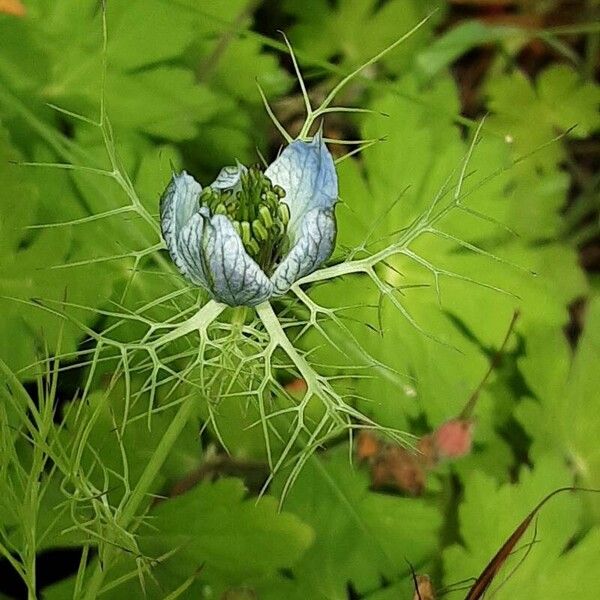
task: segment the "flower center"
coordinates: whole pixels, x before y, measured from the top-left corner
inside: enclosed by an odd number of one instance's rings
[[[240,181],[234,190],[222,190],[206,187],[201,193],[199,203],[208,207],[212,214],[221,214],[229,218],[242,240],[244,247],[248,253],[268,275],[286,249],[289,243],[286,233],[290,217],[289,207],[282,200],[286,194],[285,190],[277,185],[273,185],[269,178],[263,174],[258,166],[253,166],[241,175]]]

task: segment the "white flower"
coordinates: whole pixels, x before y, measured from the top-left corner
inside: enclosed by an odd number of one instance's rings
[[[309,142],[294,140],[263,173],[255,167],[247,168],[241,164],[223,168],[214,182],[205,189],[184,171],[178,175],[174,175],[161,200],[161,230],[172,260],[183,275],[194,284],[205,288],[215,300],[233,306],[255,306],[274,296],[284,294],[295,281],[318,268],[332,253],[335,243],[336,227],[334,207],[338,197],[337,176],[332,158],[319,133]]]

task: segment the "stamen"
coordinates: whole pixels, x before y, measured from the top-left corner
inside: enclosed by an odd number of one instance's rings
[[[260,248],[258,244],[255,239],[251,238],[247,244],[247,249],[251,255],[255,256],[259,254],[260,250]]]
[[[267,206],[261,205],[259,209],[259,217],[264,225],[268,228],[272,228],[274,223],[273,219],[269,210]]]
[[[267,273],[271,272],[287,247],[288,243],[286,232],[290,217],[289,207],[282,200],[287,194],[280,185],[273,185],[270,179],[260,170],[260,166],[256,164],[240,175],[239,181],[234,188],[226,190],[213,189],[209,187],[202,190],[199,199],[200,206],[208,207],[213,215],[220,214],[230,219],[246,250]]]
[[[284,203],[280,203],[278,206],[278,214],[284,226],[285,226],[289,223],[290,217],[290,213],[288,205]]]
[[[241,234],[242,240],[244,244],[248,244],[250,241],[251,237],[251,233],[250,224],[246,221],[242,221],[241,224],[241,229],[242,233]]]
[[[252,223],[252,230],[257,240],[262,241],[266,241],[269,237],[267,229],[264,227],[263,223],[259,220],[254,220]]]

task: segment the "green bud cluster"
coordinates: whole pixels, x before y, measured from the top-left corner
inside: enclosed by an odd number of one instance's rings
[[[286,248],[288,242],[286,232],[290,217],[289,207],[282,200],[287,193],[279,185],[273,185],[269,178],[262,173],[259,166],[253,166],[241,175],[240,182],[233,190],[220,190],[206,187],[201,193],[199,200],[200,204],[208,207],[212,214],[221,214],[229,218],[240,237],[246,250],[266,272],[270,271]]]

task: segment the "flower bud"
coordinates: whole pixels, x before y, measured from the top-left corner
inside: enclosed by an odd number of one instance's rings
[[[315,270],[330,256],[334,248],[336,227],[334,209],[338,196],[337,177],[333,160],[318,131],[311,141],[293,140],[263,173],[260,167],[247,168],[241,165],[222,169],[214,183],[204,189],[186,172],[174,175],[161,198],[161,231],[171,257],[183,276],[195,285],[205,288],[215,300],[233,306],[256,306],[269,299],[286,293],[294,283]]]

